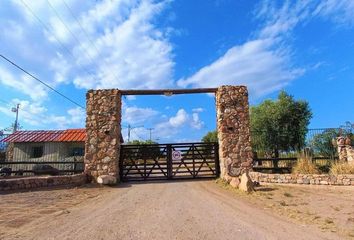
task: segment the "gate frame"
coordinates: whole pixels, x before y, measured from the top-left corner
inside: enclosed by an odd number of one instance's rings
[[[228,181],[233,177],[238,177],[242,174],[252,169],[252,152],[250,134],[248,92],[246,86],[228,86],[213,88],[183,89],[138,90],[121,90],[117,89],[95,90],[89,90],[86,95],[86,112],[87,110],[86,123],[85,160],[85,172],[95,182],[100,175],[110,175],[115,177],[118,183],[120,178],[119,174],[121,126],[121,97],[125,95],[164,95],[169,96],[177,94],[214,93],[216,97],[217,129],[219,152],[219,157],[220,177]]]
[[[220,176],[219,161],[219,147],[217,142],[210,142],[206,143],[200,142],[194,142],[192,143],[172,143],[158,144],[136,145],[125,145],[121,146],[119,163],[120,175],[120,181],[137,181],[160,180],[169,180],[205,178],[215,178]],[[141,158],[138,159],[144,161],[144,164],[138,164],[131,158],[126,158],[126,156],[123,149],[126,148],[126,151],[133,150],[145,150],[157,148],[161,151],[161,147],[166,150],[164,159],[166,161],[158,163],[162,155],[156,156],[156,159],[146,158],[147,155],[143,153]],[[214,169],[208,164],[211,162],[207,162],[207,158],[203,156],[197,148],[198,147],[212,147],[213,151],[212,157],[213,156]],[[186,148],[189,147],[185,156],[190,156],[189,150],[192,150],[192,159],[188,158],[183,159],[183,155],[180,160],[173,160],[172,154],[174,149]],[[188,168],[186,164],[193,165],[192,173],[189,169],[190,175],[178,175],[182,172],[178,172],[182,164]],[[132,178],[128,180],[129,176],[127,176],[131,170],[137,170],[140,176]],[[153,169],[160,170],[164,176],[150,177]],[[199,173],[205,171],[200,168],[205,164],[210,169],[209,174],[200,175],[198,176]],[[145,160],[152,160],[156,163],[150,168],[146,166],[152,166],[149,164],[147,165]],[[124,160],[129,160],[133,163],[130,165],[124,165]],[[195,160],[199,160],[203,160],[200,165],[196,164]],[[198,152],[200,157],[194,157],[198,154],[194,154],[195,149]],[[146,170],[150,170],[148,174],[146,176]],[[135,171],[132,175],[139,175]],[[165,164],[166,169],[160,166]],[[194,168],[199,166],[198,171]],[[173,166],[179,164],[177,168]],[[143,168],[138,169],[138,165]],[[128,171],[124,175],[124,170]],[[156,164],[160,167],[155,168]],[[192,160],[192,162],[188,162],[188,160]],[[162,170],[166,170],[166,173]]]

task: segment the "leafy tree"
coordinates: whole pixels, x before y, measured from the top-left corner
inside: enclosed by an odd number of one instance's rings
[[[144,140],[146,141],[142,140],[134,140],[127,143],[130,145],[145,145],[158,144],[158,143],[151,140]]]
[[[266,100],[257,106],[253,106],[250,110],[251,132],[253,146],[256,150],[260,149],[275,157],[279,157],[279,151],[300,150],[305,144],[305,138],[307,131],[307,127],[312,116],[312,114],[309,105],[306,101],[296,100],[284,91],[281,91],[278,96],[278,100]]]
[[[336,139],[340,134],[340,133],[339,129],[327,129],[321,133],[314,135],[313,139],[310,142],[310,146],[313,148],[314,152],[319,154],[323,156],[332,156],[336,155],[337,150],[333,144],[333,139]]]
[[[217,132],[215,129],[214,131],[210,131],[202,138],[202,142],[208,143],[213,142],[218,142],[217,133]]]
[[[349,122],[351,121],[346,121],[348,122],[345,122],[345,124],[340,126],[340,135],[342,135],[350,138],[351,140],[351,144],[354,145],[354,123]]]
[[[148,157],[154,158],[161,155],[160,149],[157,142],[155,142],[151,140],[144,140],[146,141],[138,140],[129,141],[127,145],[139,145],[138,148],[134,149],[127,149],[125,150],[127,155],[134,159],[142,159]],[[144,147],[147,145],[152,145],[152,148],[148,148]]]

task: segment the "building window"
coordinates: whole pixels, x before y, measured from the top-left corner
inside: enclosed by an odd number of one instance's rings
[[[72,149],[72,156],[84,156],[84,148],[82,147],[76,147]]]
[[[36,147],[32,147],[31,156],[31,158],[39,158],[43,156],[43,146],[34,146]]]

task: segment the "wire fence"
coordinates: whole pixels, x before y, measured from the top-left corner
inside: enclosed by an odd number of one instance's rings
[[[353,128],[322,128],[318,129],[309,129],[306,133],[299,136],[293,134],[277,132],[272,133],[259,131],[251,131],[251,137],[254,154],[255,164],[254,168],[260,170],[287,171],[291,171],[291,169],[296,163],[299,157],[304,154],[311,157],[312,161],[319,166],[327,166],[338,159],[338,156],[336,142],[336,137],[341,136],[348,136],[354,141]]]
[[[67,175],[80,173],[84,171],[84,164],[83,159],[76,160],[74,157],[71,161],[67,159],[58,161],[30,161],[32,160],[24,161],[10,161],[0,162],[0,177],[19,176],[42,175]]]

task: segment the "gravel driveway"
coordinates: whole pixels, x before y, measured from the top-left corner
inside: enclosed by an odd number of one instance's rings
[[[337,239],[336,235],[321,232],[314,226],[298,225],[251,204],[217,185],[212,181],[177,181],[173,182],[160,182],[136,184],[122,184],[115,188],[101,188],[99,196],[89,198],[77,205],[69,206],[67,210],[59,214],[55,212],[42,216],[17,228],[4,232],[0,239],[80,239],[84,240],[113,239],[199,239],[207,240],[212,239],[322,239]],[[11,194],[4,197],[10,198]],[[46,194],[50,194],[49,190]]]

